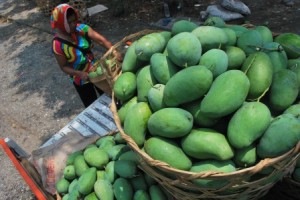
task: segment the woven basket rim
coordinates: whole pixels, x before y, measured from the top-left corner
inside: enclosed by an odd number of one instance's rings
[[[115,100],[114,92],[112,92],[112,99],[111,110],[115,119],[115,122],[121,135],[126,141],[130,146],[132,148],[149,164],[153,166],[159,167],[165,171],[172,172],[183,175],[195,178],[201,178],[210,177],[214,178],[235,177],[241,175],[248,174],[250,175],[255,174],[260,171],[264,168],[275,164],[283,160],[289,156],[298,154],[293,160],[297,159],[300,155],[300,140],[293,148],[287,152],[277,157],[273,158],[266,158],[259,161],[256,165],[246,168],[241,169],[236,171],[227,173],[221,172],[209,171],[200,173],[187,171],[174,168],[162,161],[156,160],[150,157],[147,153],[143,152],[133,140],[132,138],[125,133],[120,122],[119,116],[118,116],[116,107]]]

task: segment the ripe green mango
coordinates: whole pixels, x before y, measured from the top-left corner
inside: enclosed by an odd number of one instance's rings
[[[135,47],[135,52],[137,56],[138,59],[142,61],[146,61],[149,62],[151,57],[154,53],[162,53],[166,46],[167,42],[164,37],[159,33],[155,32],[143,36],[139,39],[138,39],[136,44]]]
[[[256,152],[256,147],[255,145],[251,145],[241,149],[238,149],[235,151],[234,162],[238,167],[248,167],[252,166],[256,163],[257,159]]]
[[[163,100],[163,94],[165,86],[166,85],[160,84],[155,84],[148,92],[148,101],[151,108],[153,112],[157,111],[165,107],[167,107],[166,106]]]
[[[81,155],[84,153],[80,150],[78,151],[76,151],[68,155],[66,163],[67,167],[69,165],[73,165],[74,161],[76,157],[76,156]]]
[[[273,158],[281,155],[285,153],[294,147],[300,140],[300,120],[291,114],[282,114],[277,117],[272,121],[270,125],[261,138],[257,146],[257,153],[260,158]]]
[[[283,111],[293,104],[296,100],[299,92],[299,85],[298,81],[299,81],[297,76],[296,73],[288,69],[283,69],[279,71],[275,73],[274,72],[273,79],[269,93],[269,102],[272,110],[279,111]]]
[[[173,25],[171,29],[172,36],[176,35],[182,32],[191,32],[196,28],[199,26],[195,23],[191,21],[185,20],[178,20],[180,21],[176,21]]]
[[[170,139],[159,137],[153,136],[155,137],[152,137],[147,140],[146,141],[144,145],[145,152],[151,157],[156,160],[159,160],[168,164],[172,167],[183,170],[189,170],[192,164],[191,160],[190,160],[182,150],[175,142]]]
[[[129,109],[134,105],[137,103],[137,96],[135,96],[123,104],[122,105],[118,110],[117,112],[121,123],[122,125],[124,122],[124,121]]]
[[[130,182],[134,190],[134,191],[141,190],[147,191],[148,190],[148,186],[144,176],[144,173],[141,173],[136,176],[130,179]]]
[[[71,181],[75,179],[76,178],[75,167],[73,165],[69,165],[65,167],[63,172],[64,178],[68,180],[69,181]]]
[[[281,44],[284,49],[286,53],[288,58],[291,59],[295,59],[299,57],[300,55],[300,35],[295,33],[282,33],[275,37],[274,41],[280,44]]]
[[[260,138],[271,123],[271,113],[268,107],[264,104],[260,102],[245,102],[234,114],[230,120],[228,126],[227,133],[227,137],[230,144],[234,147],[239,149],[249,146],[259,138]]]
[[[210,16],[204,21],[203,25],[206,26],[212,26],[219,27],[221,28],[226,26],[226,22],[223,19],[223,18],[216,16]]]
[[[283,113],[284,114],[293,114],[295,117],[300,119],[300,103],[296,103],[298,104],[294,104],[287,108]]]
[[[247,76],[250,82],[250,87],[247,99],[255,100],[262,97],[269,88],[272,82],[273,72],[273,66],[271,61],[267,54],[263,52],[257,52],[249,55],[246,59],[241,69]]]
[[[197,37],[193,34],[188,32],[182,32],[172,37],[169,41],[167,45],[167,50],[168,56],[173,63],[182,68],[186,68],[186,67],[195,65],[200,62],[199,61],[202,53],[202,49],[201,44]]]
[[[156,84],[158,83],[150,69],[150,65],[147,65],[139,70],[137,73],[137,97],[139,102],[144,101],[142,102],[147,102],[148,98],[147,96],[150,89],[151,88]]]
[[[227,27],[223,27],[222,30],[226,33],[228,40],[227,44],[225,45],[228,46],[234,46],[236,45],[237,37],[236,32],[233,30]]]
[[[225,50],[226,53],[228,57],[228,70],[233,69],[240,69],[246,58],[246,55],[244,51],[238,47],[234,46],[227,46]]]
[[[200,104],[202,99],[198,99],[198,100],[184,104],[181,105],[181,109],[182,107],[185,111],[186,110],[192,114],[194,119],[194,124],[198,125],[200,127],[211,127],[217,123],[218,121],[218,119],[212,118],[205,116],[202,112],[201,114],[200,108]]]
[[[273,42],[269,42],[271,43],[265,43],[263,46],[262,52],[265,52],[269,57],[272,63],[273,69],[273,73],[277,72],[282,69],[286,69],[288,65],[288,59],[286,53],[283,48],[279,43]]]
[[[136,163],[132,161],[128,160],[118,160],[116,161],[115,162],[115,171],[120,177],[127,178],[132,178],[136,176],[138,171]]]
[[[87,164],[89,164],[89,166],[96,167],[97,169],[101,169],[104,168],[109,161],[109,157],[108,153],[104,150],[96,147],[91,147],[93,148],[86,149],[84,152],[84,158]]]
[[[150,117],[152,113],[150,108],[148,104],[145,102],[140,102],[136,104],[131,108],[126,116],[124,123],[124,129],[125,133],[131,137],[136,143],[138,146],[142,146],[144,144],[146,132],[147,130],[147,124]]]
[[[98,199],[95,193],[93,192],[91,193],[86,196],[85,196],[84,200],[98,200]]]
[[[232,29],[236,34],[237,39],[239,37],[240,37],[241,34],[248,31],[249,29],[241,25],[229,25],[229,24],[225,27]]]
[[[207,116],[213,118],[219,118],[227,115],[237,110],[243,103],[247,97],[250,86],[250,82],[248,78],[242,71],[238,70],[229,70],[218,76],[213,82],[208,92],[204,97],[201,103],[200,108],[201,112]]]
[[[99,179],[101,180],[97,180],[94,185],[94,190],[97,197],[102,200],[114,200],[114,196],[113,187],[111,183],[107,180],[103,180]]]
[[[181,104],[193,101],[202,97],[209,89],[211,85],[213,80],[213,76],[211,71],[204,66],[196,65],[198,66],[193,66],[186,68],[182,70],[177,73],[172,77],[170,79],[165,86],[163,97],[163,100],[166,105],[170,107],[175,107]]]
[[[116,180],[117,176],[117,173],[115,171],[115,161],[111,161],[106,165],[105,169],[104,178],[112,183]]]
[[[206,66],[211,72],[212,70],[213,76],[214,78],[218,76],[227,70],[228,66],[228,57],[226,53],[222,50],[218,49],[211,49],[204,53],[201,58],[199,64],[200,65]]]
[[[131,72],[124,72],[126,73],[122,73],[117,79],[114,84],[113,89],[115,97],[123,102],[125,102],[132,98],[136,95],[137,85],[137,78],[135,74]]]
[[[88,168],[89,170],[89,167],[86,161],[85,160],[83,155],[80,155],[76,156],[76,157],[74,161],[74,164],[75,172],[78,177],[82,175]]]
[[[143,62],[139,60],[138,59],[135,50],[135,48],[137,41],[134,41],[128,48],[124,56],[121,67],[123,73],[126,72],[131,72],[135,73],[143,64]]]
[[[167,197],[160,186],[156,184],[157,185],[154,185],[150,186],[149,190],[150,198],[154,200],[154,199],[157,200],[165,200],[169,199]]]
[[[273,35],[271,31],[267,26],[260,25],[258,26],[257,26],[253,29],[259,32],[257,33],[261,34],[260,35],[262,39],[262,43],[264,44],[266,43],[273,42]]]
[[[217,49],[224,48],[226,45],[228,41],[228,39],[227,35],[223,29],[213,26],[200,26],[198,27],[192,31],[192,35],[193,34],[197,37],[201,44],[203,52],[205,52],[211,49]]]
[[[132,200],[133,198],[134,190],[130,183],[130,181],[124,178],[120,177],[116,179],[113,185],[113,188],[114,194],[117,200]]]
[[[97,177],[96,171],[97,173],[97,171],[95,167],[92,167],[88,169],[79,177],[78,182],[78,191],[83,195],[87,195],[93,191],[94,185],[96,181]]]
[[[70,184],[69,181],[64,178],[60,178],[62,179],[58,180],[55,186],[56,190],[59,194],[67,194],[68,192],[68,188]]]
[[[152,55],[150,59],[150,69],[155,78],[158,82],[162,84],[166,84],[169,79],[175,74],[179,71],[179,68],[171,61],[167,55],[160,53],[156,53]]]
[[[240,35],[237,40],[237,47],[241,48],[246,54],[247,55],[257,52],[263,45],[263,41],[261,36],[257,30],[248,30]]]
[[[228,173],[236,171],[236,169],[234,163],[230,160],[223,161],[211,160],[204,160],[206,161],[201,161],[194,164],[193,165],[190,170],[191,172],[195,172],[199,173],[204,172],[214,172],[212,171],[219,172],[223,172]],[[201,187],[207,188],[218,189],[224,186],[228,183],[228,178],[224,177],[223,178],[215,179],[203,178],[205,179],[193,179],[192,182],[197,185]]]
[[[136,191],[135,191],[134,195],[133,200],[151,200],[150,197],[150,196],[147,191],[142,190],[138,190]]]
[[[234,154],[233,151],[224,135],[212,129],[200,128],[196,129],[193,129],[189,134],[182,138],[181,142],[181,146],[184,152],[188,155],[194,158],[201,159],[227,160],[233,158]]]
[[[157,111],[152,114],[149,119],[148,122],[147,126],[149,131],[151,135],[156,136],[160,136],[168,138],[176,138],[181,137],[189,133],[191,130],[193,126],[193,118],[192,114],[185,110],[180,108],[164,108],[162,109]]]

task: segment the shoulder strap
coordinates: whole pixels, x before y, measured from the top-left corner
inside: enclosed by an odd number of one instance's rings
[[[59,37],[54,37],[53,40],[56,40],[68,45],[78,49],[85,55],[88,53],[92,53],[91,52],[89,49],[84,49],[66,40]]]

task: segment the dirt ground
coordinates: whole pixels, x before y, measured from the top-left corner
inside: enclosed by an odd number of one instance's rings
[[[0,138],[11,138],[30,154],[35,149],[42,145],[45,141],[62,128],[83,110],[85,110],[73,87],[68,81],[67,76],[61,72],[50,50],[50,45],[53,33],[50,28],[49,17],[45,16],[38,8],[34,0],[0,0],[0,109]],[[94,16],[91,20],[93,28],[105,36],[114,43],[120,40],[125,36],[147,28],[158,28],[152,25],[163,17],[162,1],[153,0],[151,1],[135,1],[133,9],[125,15],[117,17],[113,16],[110,9]],[[239,23],[250,23],[256,25],[266,25],[274,32],[280,33],[285,32],[292,32],[300,34],[300,0],[295,0],[295,5],[291,7],[285,5],[279,0],[245,0],[244,2],[250,9],[252,13]],[[2,149],[0,147],[0,199],[22,200],[35,199],[34,195],[11,163]],[[190,5],[184,5],[182,11],[172,13],[172,17],[187,17],[199,22],[199,11],[195,11],[194,6],[190,2]],[[201,10],[205,10],[207,6],[219,1],[196,1],[201,3]],[[90,2],[103,4],[109,7],[109,1],[90,1]],[[97,48],[99,55],[103,53],[105,49]]]

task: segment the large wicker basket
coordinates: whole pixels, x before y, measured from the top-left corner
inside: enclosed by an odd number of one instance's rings
[[[161,161],[152,159],[149,155],[139,148],[137,144],[124,131],[121,125],[117,112],[117,110],[114,98],[114,94],[112,94],[113,100],[111,108],[115,119],[116,124],[122,136],[131,148],[141,156],[142,160],[140,167],[158,182],[178,200],[196,200],[200,199],[211,200],[215,199],[230,200],[236,200],[240,199],[247,200],[253,200],[258,199],[266,195],[273,186],[285,176],[289,175],[294,168],[296,161],[300,156],[300,142],[292,149],[288,152],[276,158],[266,158],[254,166],[229,173],[213,172],[197,173],[180,170],[170,167],[168,164]],[[217,190],[214,189],[202,188],[194,184],[191,180],[199,179],[223,180],[227,180],[228,184],[222,188]],[[265,175],[259,172],[271,166],[273,169],[271,173]]]
[[[258,199],[266,195],[273,186],[284,177],[291,173],[295,166],[297,160],[300,155],[300,142],[292,149],[288,152],[276,158],[269,158],[262,160],[254,166],[229,173],[214,172],[198,173],[180,170],[170,167],[167,163],[157,160],[152,159],[151,157],[138,147],[134,140],[125,133],[122,127],[117,111],[116,102],[114,98],[114,93],[112,93],[113,100],[111,107],[116,124],[122,136],[131,148],[141,156],[142,160],[140,164],[141,169],[151,176],[178,200],[196,200],[200,199],[211,200],[217,199],[228,200],[253,200]],[[204,188],[197,186],[192,181],[196,179],[228,180],[228,182],[225,186],[219,189]],[[148,30],[136,33],[125,38],[119,43],[114,46],[111,50],[117,49],[127,41],[133,41],[148,33],[153,32]],[[270,167],[272,168],[272,172],[267,174],[263,174],[263,170]],[[103,59],[107,56],[106,54]]]

